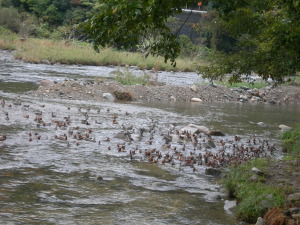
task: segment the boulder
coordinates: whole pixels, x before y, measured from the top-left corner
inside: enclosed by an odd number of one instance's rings
[[[224,210],[230,213],[233,213],[231,211],[236,205],[236,201],[225,200],[224,205]]]
[[[109,93],[103,93],[103,98],[107,101],[114,101],[115,99],[113,95]]]
[[[221,176],[222,172],[221,170],[214,168],[206,168],[205,170],[205,174],[208,175],[217,176]]]
[[[292,129],[293,128],[286,125],[282,124],[278,126],[280,127],[279,128],[283,131],[288,131]]]
[[[193,134],[197,134],[202,133],[207,134],[211,131],[205,126],[201,126],[193,124],[189,124],[189,125],[181,129],[181,132],[185,132],[183,131]]]
[[[203,101],[199,98],[193,98],[189,101],[194,102],[201,102]]]
[[[208,135],[215,136],[225,136],[225,135],[222,131],[216,130],[212,130],[208,132]]]
[[[40,61],[42,62],[40,63],[50,65],[51,64],[49,60],[44,59]]]

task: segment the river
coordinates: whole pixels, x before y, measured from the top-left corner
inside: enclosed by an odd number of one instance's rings
[[[206,165],[196,165],[194,170],[188,166],[184,167],[178,159],[173,164],[149,163],[144,153],[150,149],[156,149],[165,154],[163,135],[173,127],[178,130],[190,123],[204,125],[210,128],[223,131],[226,135],[224,139],[232,140],[237,133],[245,141],[254,136],[263,139],[268,138],[276,147],[275,157],[280,157],[280,148],[277,140],[280,134],[278,124],[292,125],[299,121],[300,106],[257,105],[233,103],[167,103],[157,102],[117,103],[61,100],[34,98],[23,93],[29,90],[34,90],[41,79],[60,81],[67,79],[93,79],[97,77],[110,77],[109,73],[117,69],[112,67],[100,67],[32,64],[14,60],[10,52],[0,52],[0,99],[3,103],[0,107],[0,135],[8,134],[7,139],[0,146],[0,224],[183,224],[197,224],[224,225],[237,224],[232,211],[223,209],[227,198],[219,184],[219,179],[205,174]],[[159,80],[178,85],[188,85],[202,81],[200,77],[193,73],[159,73]],[[141,140],[128,142],[114,136],[122,130],[122,125],[126,127],[133,126],[133,132],[145,128],[154,127],[153,142],[149,143],[149,135],[146,131]],[[194,150],[192,145],[186,142],[185,154],[204,153],[205,149]],[[88,134],[89,140],[78,140],[71,137],[75,134]],[[69,126],[55,126],[55,121],[69,121]],[[183,148],[183,143],[172,143],[172,147]],[[138,152],[131,158],[129,152],[134,150]],[[126,146],[123,152],[118,150],[118,146]],[[118,123],[112,123],[112,117],[117,117]],[[40,123],[38,118],[42,118],[44,125]],[[219,151],[217,146],[213,151]],[[222,199],[216,199],[219,194]],[[261,126],[256,124],[263,121]]]

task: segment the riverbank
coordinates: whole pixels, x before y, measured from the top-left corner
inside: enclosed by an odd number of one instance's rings
[[[300,88],[296,86],[289,86],[267,87],[260,89],[250,89],[245,87],[237,88],[229,88],[222,86],[214,86],[206,84],[202,85],[181,86],[163,85],[123,85],[115,81],[100,81],[81,82],[69,80],[63,82],[55,83],[51,81],[43,81],[40,86],[36,91],[30,92],[31,95],[42,97],[69,99],[88,99],[100,101],[105,100],[103,93],[109,93],[118,100],[122,100],[122,93],[131,96],[126,100],[143,101],[172,101],[187,102],[191,101],[216,102],[249,102],[255,104],[265,103],[270,104],[300,104]],[[121,93],[117,97],[116,93]]]
[[[196,65],[206,65],[207,61],[203,59],[178,58],[176,61],[176,67],[173,67],[170,62],[166,63],[164,62],[164,58],[152,56],[145,57],[142,53],[136,52],[129,52],[121,51],[111,48],[101,48],[99,53],[96,52],[89,43],[74,41],[58,41],[43,39],[29,38],[25,40],[20,40],[17,36],[12,34],[8,35],[2,34],[0,32],[0,49],[14,51],[14,57],[17,59],[32,63],[40,63],[55,64],[57,63],[71,65],[75,64],[78,65],[105,66],[134,66],[140,69],[153,69],[163,71],[196,71]]]
[[[249,223],[259,225],[273,225],[277,224],[286,225],[299,225],[300,201],[300,159],[295,156],[293,157],[289,156],[280,160],[272,158],[257,158],[240,165],[229,170],[222,182],[226,189],[230,198],[236,199],[237,203],[235,213],[238,218]]]

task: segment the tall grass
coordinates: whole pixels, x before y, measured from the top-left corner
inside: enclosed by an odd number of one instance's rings
[[[284,151],[287,152],[297,155],[299,158],[300,154],[300,124],[297,124],[294,128],[290,130],[283,133],[282,136],[282,141],[283,139],[282,146]]]
[[[258,176],[259,181],[252,181],[251,178],[254,174],[250,171],[254,167],[256,167],[267,174],[266,168],[270,162],[266,159],[256,159],[250,161],[230,170],[226,175],[222,182],[230,195],[236,198],[238,203],[237,206],[236,214],[239,219],[252,223],[254,223],[259,216],[263,216],[266,211],[270,208],[283,205],[284,201],[284,196],[288,189],[284,187],[280,187],[275,184],[271,183],[265,182],[265,177],[261,176]]]
[[[100,50],[100,53],[96,53],[89,44],[80,42],[71,42],[67,44],[63,41],[58,41],[46,40],[30,38],[23,42],[18,40],[8,40],[2,37],[0,43],[5,41],[7,45],[9,44],[16,49],[15,57],[19,59],[35,63],[39,63],[43,60],[47,60],[51,63],[73,64],[92,65],[102,66],[106,65],[123,66],[136,66],[141,69],[150,69],[176,71],[194,71],[196,70],[195,66],[196,62],[191,60],[177,59],[177,67],[172,67],[170,63],[164,63],[164,58],[151,56],[145,58],[141,53],[137,53],[120,51],[110,48],[104,48]],[[198,60],[197,63],[201,63]]]
[[[265,82],[256,82],[252,83],[242,82],[235,83],[223,82],[218,81],[217,83],[216,81],[217,84],[225,86],[228,88],[235,88],[246,87],[250,89],[254,89],[255,88],[260,89],[265,87],[269,85]]]
[[[7,50],[15,50],[16,48],[16,41],[18,38],[18,36],[16,34],[9,30],[1,26],[0,27],[0,49]]]
[[[118,70],[115,75],[115,80],[116,80],[122,84],[125,85],[132,85],[141,84],[145,85],[149,83],[149,75],[145,74],[141,76],[134,75],[133,73],[128,70],[123,71]]]

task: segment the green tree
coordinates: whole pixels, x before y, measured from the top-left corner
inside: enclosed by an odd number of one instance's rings
[[[224,75],[231,74],[231,81],[238,81],[242,75],[248,75],[255,73],[266,79],[271,76],[275,80],[281,82],[285,76],[292,75],[299,71],[300,63],[300,0],[211,0],[210,7],[213,5],[217,15],[215,22],[222,27],[228,36],[236,41],[234,46],[231,52],[217,52],[214,62],[209,66],[200,68],[200,72],[209,78],[221,79]],[[87,21],[84,26],[86,32],[93,41],[96,47],[101,46],[117,44],[129,49],[138,44],[140,39],[146,36],[150,31],[153,35],[153,41],[148,43],[146,49],[148,53],[164,56],[166,61],[169,60],[174,63],[180,52],[180,47],[177,36],[171,32],[169,28],[166,24],[167,18],[181,12],[181,7],[187,4],[193,5],[196,1],[184,0],[102,0],[98,12]],[[209,1],[201,1],[205,4]]]
[[[194,4],[194,1],[188,0],[150,0],[146,1],[142,0],[103,0],[97,9],[97,13],[94,15],[85,23],[84,28],[86,32],[92,40],[96,49],[100,46],[112,45],[115,46],[121,46],[126,49],[131,49],[140,43],[140,39],[151,37],[149,42],[146,43],[145,48],[146,54],[161,55],[165,56],[165,61],[170,60],[175,65],[175,60],[178,56],[180,52],[180,45],[176,35],[172,33],[170,29],[166,24],[169,17],[177,13],[181,12],[181,7],[187,3]]]
[[[242,75],[250,75],[254,72],[266,79],[270,77],[279,82],[283,81],[285,76],[294,75],[300,68],[300,0],[277,0],[273,1],[269,0],[243,1],[226,0],[214,0],[218,15],[218,22],[229,32],[230,36],[237,40],[235,51],[228,54],[218,54],[213,65],[209,67],[203,67],[199,70],[208,77],[221,78],[226,74],[232,74],[231,81],[238,81]]]

